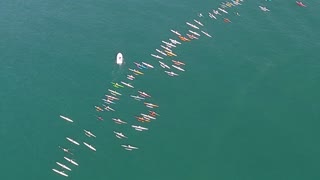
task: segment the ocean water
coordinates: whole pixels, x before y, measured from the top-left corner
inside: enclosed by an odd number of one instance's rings
[[[319,143],[320,73],[319,51],[320,43],[320,2],[315,0],[304,1],[308,8],[298,7],[294,1],[245,1],[241,6],[225,9],[230,13],[221,15],[230,19],[232,23],[224,23],[221,16],[216,20],[210,19],[206,14],[219,6],[220,1],[202,1],[136,0],[124,1],[80,0],[76,1],[20,0],[2,0],[0,4],[0,81],[1,85],[0,96],[0,138],[1,142],[0,179],[12,180],[23,179],[61,179],[65,178],[53,172],[52,168],[60,169],[54,162],[58,161],[72,167],[68,179],[116,179],[160,180],[165,179],[205,180],[220,179],[228,180],[301,179],[319,179],[320,147]],[[150,102],[160,105],[156,111],[161,115],[155,121],[142,125],[148,127],[150,131],[140,132],[133,131],[129,126],[118,126],[109,119],[117,116],[131,124],[138,124],[133,116],[148,110],[140,103],[127,97],[137,91],[126,88],[119,90],[124,96],[114,105],[115,113],[97,113],[93,106],[102,104],[102,99],[113,82],[124,80],[129,68],[134,68],[133,62],[145,61],[157,67],[153,70],[144,70],[145,74],[134,81],[134,87],[152,94]],[[184,43],[175,49],[176,59],[186,63],[186,72],[181,72],[178,77],[168,77],[150,54],[167,38],[176,38],[169,30],[174,29],[185,35],[189,28],[185,23],[197,19],[204,24],[203,30],[211,34],[213,38],[201,35],[200,39]],[[66,163],[58,146],[68,147],[73,150],[75,160],[79,163],[79,168]],[[96,147],[97,152],[93,152],[84,146],[74,147],[66,139],[66,135],[80,142],[84,141]],[[119,67],[114,63],[117,52],[123,52],[125,64]],[[122,149],[120,145],[128,143],[137,146],[139,150],[129,152]],[[113,131],[120,131],[127,135],[129,139],[121,140],[114,137]],[[96,133],[97,139],[89,139],[83,133],[84,128]],[[70,117],[75,123],[68,123],[59,118],[60,114]],[[266,6],[272,11],[264,12],[259,9],[259,5]],[[105,119],[102,123],[96,119],[98,115]],[[205,17],[196,17],[201,12]],[[169,58],[162,61],[169,63]]]

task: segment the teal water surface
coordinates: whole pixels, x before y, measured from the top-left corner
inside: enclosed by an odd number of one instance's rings
[[[63,158],[64,154],[58,149],[59,145],[73,149],[75,159],[80,167],[73,167],[68,178],[80,180],[87,179],[101,180],[105,179],[174,180],[210,180],[215,179],[236,180],[319,179],[320,147],[319,143],[320,71],[319,55],[320,39],[320,3],[315,0],[305,1],[307,8],[298,7],[294,1],[249,1],[240,6],[226,9],[229,13],[222,16],[230,19],[233,23],[224,23],[221,16],[218,20],[209,19],[207,12],[217,8],[220,2],[198,1],[140,0],[122,1],[80,0],[76,1],[20,0],[2,0],[0,4],[0,51],[1,117],[0,132],[1,144],[0,179],[12,180],[23,179],[64,179],[50,169],[57,168],[56,161],[67,163]],[[127,96],[135,92],[129,88],[121,90],[123,97],[114,107],[117,111],[113,114],[105,112],[99,114],[93,109],[94,105],[99,105],[111,82],[125,80],[129,68],[134,68],[133,62],[144,61],[156,66],[156,70],[146,70],[144,76],[138,77],[133,86],[152,94],[151,102],[159,105],[159,118],[151,123],[142,125],[148,127],[149,131],[139,133],[126,126],[118,126],[109,120],[113,117],[120,117],[131,123],[136,123],[133,116],[147,109]],[[189,27],[184,23],[198,18],[204,25],[203,30],[211,34],[213,39],[202,35],[200,39],[185,43],[175,49],[177,59],[186,63],[185,72],[174,78],[167,76],[154,58],[149,55],[167,38],[176,38],[169,30],[174,29],[185,35]],[[96,154],[84,146],[76,147],[66,141],[65,136],[71,137],[80,142],[85,141],[97,147]],[[114,63],[117,52],[122,52],[126,63],[120,67]],[[139,150],[130,152],[124,150],[119,146],[126,143],[138,146]],[[97,139],[89,139],[82,133],[84,128],[96,133]],[[129,138],[125,140],[115,139],[114,130],[124,132]],[[59,118],[60,114],[73,118],[74,124],[68,123]],[[266,6],[272,11],[266,12],[259,10],[258,5]],[[104,118],[104,122],[97,121],[98,114]],[[201,12],[205,17],[200,18],[196,15]]]

